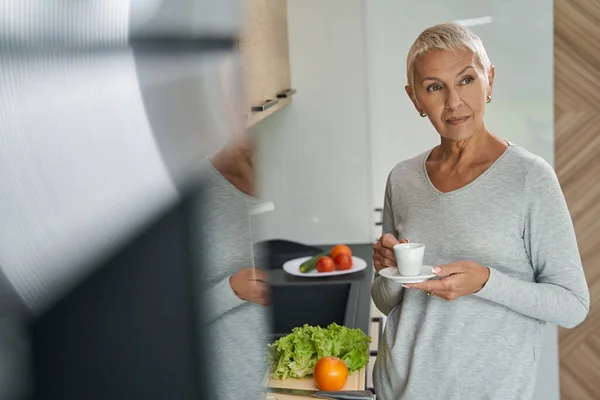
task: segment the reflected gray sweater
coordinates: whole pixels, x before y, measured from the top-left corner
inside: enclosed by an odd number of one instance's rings
[[[208,359],[204,360],[212,371],[212,386],[216,400],[261,399],[263,381],[267,371],[267,337],[270,327],[268,309],[257,304],[244,301],[237,297],[230,285],[229,277],[242,269],[255,267],[251,212],[259,203],[258,199],[243,194],[224,178],[210,163],[206,162],[206,191],[205,204],[202,209],[207,211],[203,222],[207,248],[206,263],[202,274],[209,291],[203,294],[206,302],[203,309],[208,313],[205,317],[211,348]]]
[[[430,151],[398,164],[389,175],[385,198],[383,232],[426,245],[424,264],[434,266],[460,260],[474,260],[491,268],[489,280],[480,292],[449,302],[437,297],[429,297],[422,291],[408,289],[377,275],[371,288],[374,302],[388,318],[374,371],[374,380],[378,399],[508,400],[530,399],[533,393],[545,323],[549,322],[570,328],[582,322],[588,313],[589,296],[571,219],[554,170],[542,159],[512,144],[493,165],[472,183],[455,191],[442,193],[433,186],[426,172],[425,163]]]

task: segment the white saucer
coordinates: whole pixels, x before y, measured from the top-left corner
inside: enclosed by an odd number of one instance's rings
[[[403,276],[398,273],[398,267],[390,267],[379,271],[379,275],[399,283],[418,283],[426,281],[431,279],[437,277],[432,271],[432,266],[423,265],[421,268],[421,274],[417,276]]]

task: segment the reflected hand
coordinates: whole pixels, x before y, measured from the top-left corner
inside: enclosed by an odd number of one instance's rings
[[[454,300],[462,296],[466,296],[480,291],[488,281],[490,272],[488,267],[485,267],[474,261],[457,261],[452,263],[438,266],[433,268],[434,273],[442,278],[438,280],[433,280],[415,284],[405,284],[404,287],[422,290],[433,296],[436,296],[448,301]]]
[[[380,271],[381,270],[390,267],[396,267],[397,265],[394,252],[393,250],[393,246],[400,243],[408,243],[408,239],[403,239],[399,242],[392,234],[385,234],[373,245],[373,264],[376,271]]]
[[[269,305],[270,301],[270,289],[268,283],[269,276],[265,271],[253,268],[246,268],[241,270],[231,277],[230,282],[232,289],[239,298],[243,300],[265,306]]]

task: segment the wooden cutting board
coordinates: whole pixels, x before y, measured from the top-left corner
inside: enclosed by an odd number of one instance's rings
[[[281,388],[299,389],[314,390],[318,390],[314,382],[314,378],[312,376],[299,379],[291,379],[279,380],[266,378],[267,386]],[[365,367],[349,375],[346,384],[342,390],[364,390],[366,383],[366,375]],[[309,399],[309,397],[268,393],[265,398],[265,400],[294,400]]]

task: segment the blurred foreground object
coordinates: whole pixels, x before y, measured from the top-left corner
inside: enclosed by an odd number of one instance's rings
[[[236,116],[242,114],[230,100],[236,98],[235,93],[224,93],[224,87],[239,94],[239,64],[233,42],[243,22],[241,1],[175,0],[105,0],[65,2],[61,1],[4,0],[0,7],[0,213],[0,399],[26,397],[29,390],[27,363],[28,344],[26,330],[31,319],[43,314],[158,215],[178,202],[181,188],[198,178],[200,159],[212,155],[242,123]],[[228,85],[223,84],[223,75],[229,77]]]
[[[33,323],[32,333],[35,389],[34,399],[46,400],[165,399],[194,400],[213,397],[208,380],[207,356],[205,346],[207,338],[201,319],[206,313],[201,308],[203,293],[199,291],[199,277],[204,272],[203,253],[195,250],[202,247],[203,233],[197,224],[203,203],[202,192],[194,190],[165,214],[152,223],[86,279],[47,313]]]

